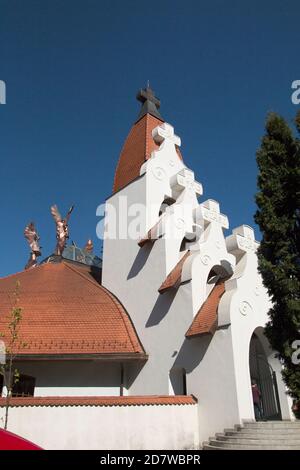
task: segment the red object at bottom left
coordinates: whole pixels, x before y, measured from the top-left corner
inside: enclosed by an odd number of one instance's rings
[[[43,450],[42,448],[35,444],[19,436],[8,431],[6,431],[2,429],[0,429],[0,450]]]

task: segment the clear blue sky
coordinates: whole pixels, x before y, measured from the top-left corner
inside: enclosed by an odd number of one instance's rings
[[[100,251],[100,242],[96,238],[96,207],[111,193],[114,171],[122,144],[138,113],[139,105],[135,99],[136,92],[148,79],[162,102],[161,111],[164,118],[171,123],[182,140],[182,151],[187,165],[195,171],[197,178],[204,186],[203,200],[213,198],[220,202],[222,212],[228,215],[231,229],[243,223],[254,225],[256,174],[255,153],[262,135],[266,113],[271,110],[279,112],[291,121],[298,108],[290,102],[291,82],[300,78],[299,61],[299,30],[300,4],[298,0],[226,0],[174,0],[168,1],[117,0],[0,0],[0,78],[7,84],[7,105],[0,105],[0,197],[1,211],[0,276],[22,270],[27,260],[29,250],[22,235],[26,223],[32,219],[37,223],[44,257],[53,251],[55,244],[55,228],[48,208],[55,202],[65,212],[72,202],[76,205],[70,224],[71,239],[82,246],[88,237],[94,238],[96,250]]]

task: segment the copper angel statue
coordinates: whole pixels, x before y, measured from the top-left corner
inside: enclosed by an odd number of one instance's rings
[[[40,237],[39,237],[34,224],[33,222],[30,222],[26,227],[24,231],[24,235],[27,240],[29,245],[31,249],[30,257],[24,269],[28,269],[37,265],[37,258],[42,255],[41,254],[39,243]]]
[[[68,222],[71,214],[75,206],[71,206],[65,218],[63,219],[60,214],[56,205],[52,205],[54,206],[51,206],[51,213],[55,221],[56,225],[56,236],[57,242],[55,252],[55,254],[61,256],[63,252],[66,245],[67,240],[69,237]]]

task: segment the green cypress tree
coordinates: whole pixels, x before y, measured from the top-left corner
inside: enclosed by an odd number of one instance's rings
[[[261,147],[257,152],[258,176],[258,191],[256,195],[256,201],[258,209],[255,215],[255,221],[259,226],[262,233],[262,240],[258,250],[259,270],[272,301],[273,305],[269,313],[269,321],[266,327],[266,333],[271,345],[277,352],[284,365],[283,377],[291,395],[296,401],[300,401],[300,365],[296,363],[300,360],[300,354],[295,349],[300,346],[300,203],[300,140],[294,136],[292,131],[284,119],[272,112],[267,118],[266,132],[262,140]],[[298,133],[300,133],[300,112],[295,120]]]

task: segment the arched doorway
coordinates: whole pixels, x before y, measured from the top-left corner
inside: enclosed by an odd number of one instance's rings
[[[279,398],[276,377],[276,375],[268,361],[268,358],[258,334],[254,331],[250,343],[249,359],[250,375],[251,381],[255,381],[259,389],[261,396],[261,404],[262,418],[266,420],[281,420],[281,415]]]

